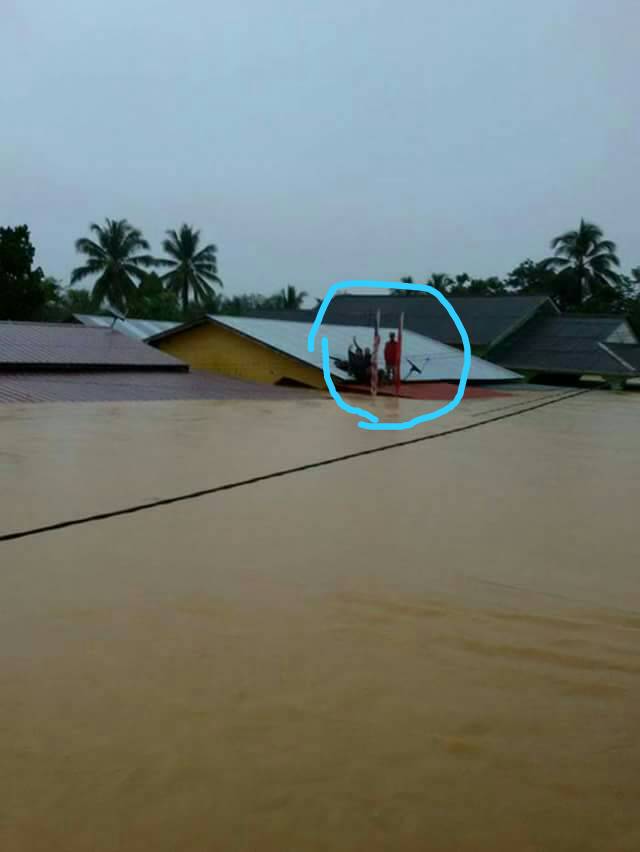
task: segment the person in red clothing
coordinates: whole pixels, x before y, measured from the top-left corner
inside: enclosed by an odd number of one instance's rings
[[[386,371],[388,379],[391,382],[395,381],[396,373],[398,366],[398,343],[395,337],[395,333],[391,332],[384,348],[384,355]]]

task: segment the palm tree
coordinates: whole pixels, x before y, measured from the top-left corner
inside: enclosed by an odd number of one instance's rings
[[[297,310],[301,308],[304,300],[309,294],[305,291],[297,291],[295,287],[289,284],[286,289],[283,288],[278,295],[278,301],[282,308],[283,309],[288,309]]]
[[[167,284],[169,290],[177,294],[181,299],[183,311],[187,312],[190,291],[196,304],[204,303],[214,295],[212,284],[217,284],[222,287],[222,282],[217,273],[217,247],[211,243],[200,248],[200,231],[184,223],[178,232],[171,230],[166,231],[167,237],[162,244],[163,249],[169,258],[157,259],[156,264],[170,269],[161,279]]]
[[[543,261],[546,268],[555,271],[568,285],[564,288],[563,299],[567,306],[578,306],[587,298],[602,298],[606,301],[608,296],[615,295],[614,291],[621,278],[614,268],[620,265],[614,242],[604,239],[602,228],[581,218],[579,228],[557,236],[550,243],[555,255]]]
[[[87,277],[97,275],[92,291],[92,298],[96,306],[100,306],[106,299],[115,309],[126,310],[128,300],[135,294],[136,282],[141,280],[145,274],[143,267],[153,266],[154,260],[150,255],[138,253],[149,249],[149,245],[142,235],[141,231],[129,224],[126,219],[118,220],[111,220],[107,218],[104,226],[92,223],[89,230],[96,235],[96,240],[85,238],[78,239],[75,244],[76,250],[87,257],[85,265],[75,268],[71,276],[71,284],[77,283]]]

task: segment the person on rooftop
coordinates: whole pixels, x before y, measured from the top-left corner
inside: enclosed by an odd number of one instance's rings
[[[396,374],[398,367],[398,356],[399,352],[398,343],[394,332],[390,332],[388,340],[384,348],[384,353],[385,365],[388,379],[391,382],[395,381]]]

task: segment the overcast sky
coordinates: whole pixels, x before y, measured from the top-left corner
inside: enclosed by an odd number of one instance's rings
[[[552,235],[577,225],[581,215],[598,222],[618,244],[624,269],[640,264],[640,111],[638,49],[640,3],[635,0],[393,0],[297,0],[241,0],[234,2],[207,0],[0,0],[2,23],[0,30],[0,224],[29,224],[42,268],[66,282],[77,259],[72,245],[92,221],[125,217],[142,229],[157,253],[164,230],[187,221],[218,245],[220,270],[227,292],[269,292],[290,282],[321,297],[332,282],[350,278],[392,280],[411,274],[419,280],[433,272],[503,275],[525,257],[542,258]]]

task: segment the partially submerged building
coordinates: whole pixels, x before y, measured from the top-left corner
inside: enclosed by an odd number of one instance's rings
[[[547,296],[510,296],[461,296],[448,299],[460,318],[469,336],[473,352],[508,369],[516,371],[531,381],[555,382],[576,381],[585,376],[597,376],[613,387],[623,387],[626,381],[640,375],[640,342],[624,316],[600,316],[588,314],[563,314]],[[461,347],[460,335],[451,318],[436,299],[426,294],[417,294],[408,296],[339,294],[332,300],[325,315],[325,322],[347,324],[356,320],[372,322],[377,311],[381,311],[382,321],[394,325],[401,311],[405,314],[405,327],[455,347]]]
[[[257,398],[291,396],[292,392],[286,389],[271,388],[203,371],[192,371],[185,362],[114,330],[63,323],[0,322],[0,402],[13,403],[68,401],[72,402],[97,401]]]
[[[614,388],[622,388],[627,380],[640,377],[640,345],[626,318],[619,316],[574,315],[567,314],[555,316],[537,316],[522,328],[491,351],[489,357],[504,366],[516,370],[532,381],[576,380],[584,376],[598,376]]]
[[[351,377],[337,362],[346,359],[349,347],[356,341],[363,349],[372,345],[373,328],[365,324],[352,325],[323,323],[318,333],[314,352],[309,352],[307,343],[312,322],[219,315],[208,316],[156,335],[149,340],[150,344],[188,363],[193,367],[258,382],[325,388],[320,338],[326,337],[329,344],[331,374],[334,381],[344,383],[351,381]],[[458,381],[462,372],[463,355],[458,349],[407,329],[403,339],[403,357],[401,373],[403,381]],[[476,357],[471,358],[470,382],[490,382],[513,381],[521,378],[517,373]],[[383,343],[395,326],[380,329]]]
[[[396,328],[400,314],[404,313],[405,328],[455,347],[462,347],[460,335],[452,319],[437,299],[427,294],[417,293],[405,295],[377,295],[339,294],[334,297],[328,307],[323,320],[328,324],[373,325],[377,311],[381,312],[381,324]],[[559,310],[547,296],[463,296],[447,298],[460,318],[468,334],[473,353],[481,357],[503,340],[514,334],[532,318],[541,315],[559,315]]]
[[[526,380],[551,383],[577,381],[584,376],[598,376],[611,386],[623,387],[628,379],[637,378],[640,368],[640,342],[624,316],[562,314],[548,296],[461,296],[448,298],[467,330],[474,355],[524,376]],[[295,383],[322,388],[323,382],[317,371],[320,365],[309,361],[306,350],[297,344],[306,336],[315,316],[316,310],[256,311],[244,317],[211,316],[186,325],[139,319],[116,319],[91,315],[75,315],[75,322],[104,328],[111,327],[140,340],[151,340],[160,347],[178,355],[195,367],[202,364],[204,368],[267,383]],[[409,332],[460,351],[463,343],[452,319],[435,298],[425,294],[397,295],[337,294],[331,302],[324,317],[323,329],[347,328],[346,335],[359,333],[362,345],[370,345],[372,328],[379,310],[383,327],[395,330],[400,313],[404,313],[407,340]],[[418,374],[422,379],[445,380],[437,375],[429,375],[439,360],[432,359],[427,370]],[[478,362],[474,362],[472,381],[486,381]],[[458,373],[447,378],[457,382],[462,362],[450,356],[450,364],[457,364]],[[281,323],[278,327],[259,324],[271,320]],[[210,324],[217,323],[214,343]],[[336,340],[336,353],[345,342]],[[249,339],[263,348],[248,345]],[[179,339],[171,334],[180,331]]]

